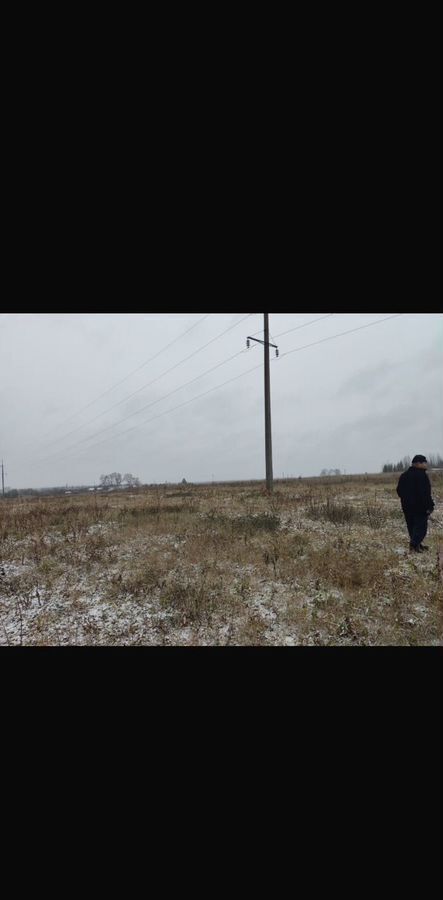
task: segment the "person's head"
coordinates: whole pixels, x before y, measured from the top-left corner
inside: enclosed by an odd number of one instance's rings
[[[421,455],[416,455],[412,460],[412,465],[416,468],[426,470],[428,467],[428,462],[425,456]]]

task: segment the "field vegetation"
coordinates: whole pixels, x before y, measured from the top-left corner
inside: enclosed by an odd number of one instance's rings
[[[443,528],[431,524],[427,553],[412,555],[408,552],[408,538],[395,487],[399,476],[390,473],[376,476],[318,478],[279,482],[272,497],[257,483],[146,488],[137,488],[129,493],[8,499],[0,501],[0,645],[50,645],[325,646],[442,645],[442,587],[437,554],[443,543]],[[430,474],[436,503],[435,521],[443,521],[443,473]]]

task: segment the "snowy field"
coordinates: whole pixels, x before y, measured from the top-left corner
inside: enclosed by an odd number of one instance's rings
[[[408,553],[408,538],[395,489],[398,475],[301,480],[276,484],[275,496],[268,497],[261,484],[143,489],[132,494],[86,495],[0,501],[0,644],[6,646],[184,645],[189,646],[320,646],[441,645],[443,641],[442,616],[443,587],[438,566],[438,550],[443,546],[443,528],[432,524],[426,542],[430,552],[415,556]],[[443,477],[432,474],[436,521],[443,521]]]

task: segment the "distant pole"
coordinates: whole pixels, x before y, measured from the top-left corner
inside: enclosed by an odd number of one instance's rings
[[[2,494],[3,498],[5,496],[4,477],[4,464],[2,459]]]
[[[273,466],[272,443],[271,401],[270,363],[269,325],[269,314],[264,314],[264,342],[265,364],[265,432],[266,454],[266,485],[269,492],[273,492]]]

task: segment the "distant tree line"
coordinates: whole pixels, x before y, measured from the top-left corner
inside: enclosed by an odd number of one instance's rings
[[[34,489],[30,488],[18,489],[7,489],[4,494],[5,498],[12,499],[17,499],[22,497],[55,496],[68,493],[71,494],[82,493],[95,490],[87,485],[72,487],[70,488],[66,485],[49,488]],[[129,473],[123,476],[119,473],[115,472],[108,475],[101,475],[100,480],[101,488],[119,488],[125,485],[130,488],[135,488],[141,486],[141,482],[139,478]],[[2,497],[2,493],[0,489],[0,500]]]
[[[411,463],[411,456],[405,456],[404,458],[396,463],[386,463],[383,467],[382,471],[385,473],[402,472],[406,470],[410,467]]]
[[[400,461],[394,464],[390,463],[385,464],[382,469],[383,473],[404,472],[411,466],[411,456],[406,456]],[[427,458],[430,468],[443,469],[443,459],[440,454],[428,454]]]
[[[119,472],[115,472],[108,475],[100,475],[100,482],[102,486],[107,488],[112,487],[120,488],[122,484],[126,484],[130,487],[138,487],[141,483],[139,478],[128,473],[123,476]]]
[[[443,469],[443,457],[439,454],[428,454],[427,459],[431,468]]]

